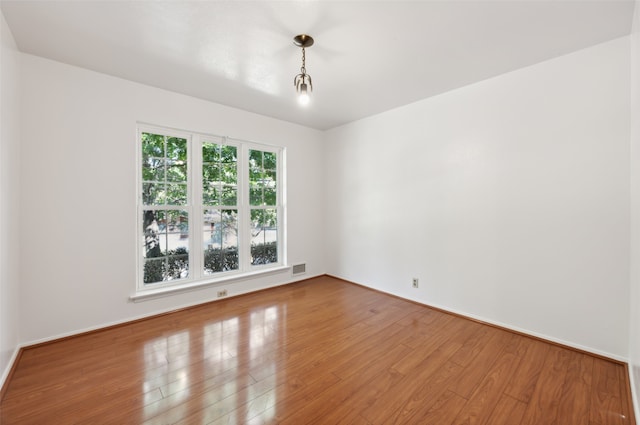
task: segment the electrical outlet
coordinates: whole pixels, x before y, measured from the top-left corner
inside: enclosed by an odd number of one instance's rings
[[[413,278],[412,280],[412,284],[413,288],[418,288],[419,286],[418,278]]]
[[[228,294],[226,289],[222,290],[221,290],[217,292],[217,297],[226,297]]]

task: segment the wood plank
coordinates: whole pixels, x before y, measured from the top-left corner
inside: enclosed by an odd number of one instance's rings
[[[398,416],[400,409],[404,408],[409,411],[403,414],[410,417],[411,406],[407,406],[407,401],[415,397],[416,392],[422,390],[425,394],[419,394],[417,398],[437,396],[444,392],[443,386],[439,385],[435,388],[424,385],[432,382],[441,383],[458,374],[459,370],[451,365],[447,365],[448,360],[460,345],[450,345],[444,342],[441,347],[432,352],[420,362],[414,370],[400,380],[389,390],[389,394],[376,400],[362,412],[362,416],[372,422],[383,421],[391,415]],[[444,372],[442,375],[437,372]]]
[[[496,361],[499,353],[504,347],[508,341],[511,335],[505,332],[497,331],[490,333],[488,338],[485,343],[473,359],[469,363],[462,374],[460,379],[450,386],[449,389],[464,398],[469,399],[475,390],[485,377],[488,371]]]
[[[558,417],[566,418],[569,423],[577,425],[588,425],[590,420],[590,403],[593,367],[594,358],[578,353],[569,353],[570,357],[567,372],[558,407]]]
[[[535,340],[527,339],[527,346],[526,357],[528,361],[523,363],[516,372],[513,379],[508,386],[504,393],[525,403],[529,402],[536,386],[546,358],[551,345]]]
[[[456,379],[458,379],[464,368],[449,360],[444,366],[439,368],[434,374],[423,380],[416,382],[412,379],[408,382],[412,384],[409,390],[403,385],[398,385],[399,388],[393,390],[393,397],[386,396],[372,406],[379,406],[379,411],[373,410],[363,412],[363,417],[366,414],[379,417],[379,423],[392,424],[417,423],[419,418],[426,416],[433,406],[447,390],[447,385]],[[406,392],[411,392],[407,396]]]
[[[593,382],[591,388],[590,423],[601,425],[617,424],[624,424],[626,421],[624,417],[623,404],[621,398],[620,390],[621,386],[619,380],[618,370],[619,366],[601,359],[594,359],[593,364]]]
[[[495,363],[487,370],[485,376],[459,413],[452,425],[467,425],[471,424],[480,425],[490,424],[489,420],[505,389],[522,360],[516,355],[517,347],[520,343],[519,338],[513,336],[511,341],[498,356]]]
[[[397,359],[404,356],[410,348],[400,345],[390,350],[387,355],[379,359],[377,366],[359,374],[351,374],[342,379],[331,388],[331,403],[327,403],[326,397],[313,399],[304,408],[283,417],[280,422],[294,424],[302,422],[307,423],[339,423],[341,418],[351,411],[359,412],[373,400],[377,399],[379,394],[383,394],[403,377],[390,367]]]
[[[564,424],[564,418],[558,418],[558,405],[561,397],[565,379],[568,371],[568,365],[570,358],[571,351],[555,346],[549,347],[549,352],[531,398],[524,415],[522,425],[547,424]]]
[[[620,386],[620,391],[622,402],[622,410],[621,414],[624,420],[623,423],[626,425],[635,423],[635,417],[630,384],[628,365],[621,365],[618,369],[618,379]]]
[[[509,425],[520,424],[526,410],[527,404],[503,393],[499,400],[487,422],[492,425]]]
[[[423,425],[441,425],[450,424],[465,404],[468,401],[451,391],[446,391],[438,398],[434,404],[424,416],[418,418],[418,422],[413,422]]]

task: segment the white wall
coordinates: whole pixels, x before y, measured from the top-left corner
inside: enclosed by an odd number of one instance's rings
[[[19,172],[20,154],[19,150],[20,132],[20,95],[19,54],[12,35],[1,12],[0,13],[0,36],[1,42],[0,65],[0,206],[0,388],[9,371],[12,358],[17,352],[19,340],[18,294],[19,286],[19,251],[20,241],[18,232],[20,219],[19,212]]]
[[[625,37],[472,85],[337,128],[327,133],[327,249],[327,270],[331,274],[413,300],[459,312],[622,359],[627,357],[629,308],[629,37]],[[411,288],[411,277],[420,278],[420,289]]]
[[[127,300],[135,287],[136,208],[135,204],[136,148],[136,121],[286,146],[288,162],[288,251],[290,263],[307,262],[307,273],[297,279],[325,273],[322,212],[323,162],[322,132],[123,80],[29,55],[23,55],[22,188],[22,242],[21,340],[25,344],[217,298],[216,287],[133,304]],[[226,284],[229,296],[294,280],[288,272]]]
[[[631,263],[630,290],[630,310],[629,359],[631,380],[636,413],[636,417],[640,419],[640,1],[636,0],[635,5],[633,27],[631,38],[631,166]]]

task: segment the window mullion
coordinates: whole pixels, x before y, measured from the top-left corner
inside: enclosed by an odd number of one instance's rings
[[[200,279],[203,275],[203,237],[202,233],[203,221],[202,186],[202,141],[200,135],[193,135],[191,143],[190,162],[191,177],[190,181],[191,185],[189,204],[190,212],[192,218],[190,228],[191,248],[190,246],[192,268],[191,275],[192,279]]]
[[[250,217],[249,194],[249,172],[248,159],[249,155],[247,146],[243,143],[240,147],[240,152],[238,156],[238,214],[239,218],[238,229],[239,253],[239,262],[240,270],[244,272],[249,270],[250,256],[250,236],[249,225]]]
[[[277,155],[278,159],[276,165],[276,196],[277,226],[278,250],[279,261],[283,264],[287,264],[286,233],[286,219],[287,221],[285,210],[286,194],[284,191],[284,183],[286,178],[284,170],[285,159],[284,156],[284,149],[277,149]]]

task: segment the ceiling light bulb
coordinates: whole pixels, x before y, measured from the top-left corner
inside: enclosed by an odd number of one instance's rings
[[[300,94],[299,98],[298,99],[299,103],[304,106],[308,104],[310,101],[310,96],[309,98],[308,94]]]
[[[299,93],[298,100],[301,105],[306,105],[309,103],[310,99],[307,89],[307,84],[301,84]]]

